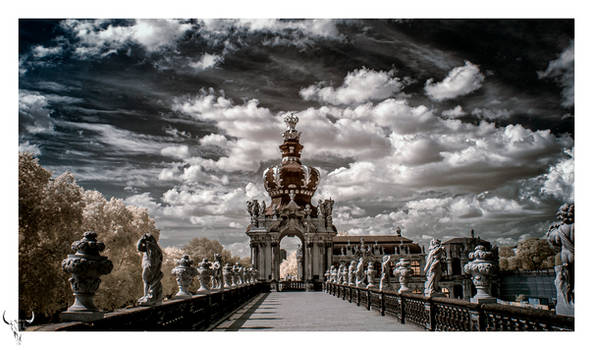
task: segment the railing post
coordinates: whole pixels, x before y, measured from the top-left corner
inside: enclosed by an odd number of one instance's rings
[[[432,331],[436,329],[435,308],[431,297],[429,300],[424,302],[425,311],[429,313],[428,321],[425,326],[427,330]]]
[[[344,286],[342,297],[343,300],[346,300],[346,289],[350,287],[347,286]]]
[[[400,308],[401,312],[400,317],[400,322],[401,324],[405,324],[405,313],[406,315],[405,308],[405,304],[406,304],[404,296],[401,293],[398,300],[398,301],[400,304]]]
[[[357,300],[357,306],[360,306],[360,289],[358,288],[356,288]]]
[[[384,294],[381,290],[380,294],[381,302],[381,309],[380,307],[381,315],[384,316],[385,316],[385,299]]]
[[[368,289],[366,290],[367,296],[367,303],[366,307],[368,311],[369,310],[371,309],[371,294],[370,289]]]
[[[483,308],[481,306],[476,310],[469,310],[471,329],[473,331],[484,331],[486,330],[485,317]]]

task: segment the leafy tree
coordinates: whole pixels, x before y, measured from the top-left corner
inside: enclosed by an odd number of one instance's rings
[[[519,260],[523,270],[537,270],[549,268],[553,268],[555,252],[546,240],[535,238],[530,238],[518,243],[516,255]]]

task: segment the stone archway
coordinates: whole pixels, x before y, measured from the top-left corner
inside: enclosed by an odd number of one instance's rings
[[[319,200],[317,207],[310,202],[320,180],[319,170],[301,163],[300,157],[303,147],[299,142],[300,132],[295,129],[298,118],[291,115],[284,119],[289,128],[283,133],[284,143],[279,147],[282,152],[282,163],[264,170],[264,186],[272,200],[269,206],[256,200],[248,201],[247,208],[251,218],[251,223],[247,228],[246,233],[250,238],[250,242],[252,263],[259,272],[259,279],[266,281],[279,281],[280,241],[285,236],[297,236],[302,240],[304,267],[303,276],[308,290],[323,281],[323,275],[332,263],[333,237],[338,233],[332,221],[333,199]]]
[[[284,234],[279,237],[278,245],[282,251],[282,242],[287,238],[295,238],[299,242],[296,251],[297,268],[297,272],[295,277],[300,281],[306,281],[307,277],[305,275],[305,265],[306,261],[303,253],[303,249],[305,240],[303,235],[299,234]],[[278,271],[278,276],[279,280],[282,276],[280,274],[280,266],[282,263],[281,257],[278,261],[278,267],[276,271]],[[288,257],[288,251],[287,253],[287,259]]]

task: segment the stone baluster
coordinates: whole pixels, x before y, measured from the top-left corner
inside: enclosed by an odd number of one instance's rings
[[[105,249],[105,245],[101,242],[97,242],[95,232],[89,231],[84,233],[83,238],[72,243],[71,247],[75,254],[69,254],[67,258],[62,261],[62,268],[65,272],[73,274],[69,280],[73,293],[75,299],[73,304],[64,312],[60,313],[60,319],[65,320],[90,321],[103,318],[103,312],[99,311],[94,304],[94,296],[101,282],[99,276],[109,274],[113,268],[112,262],[106,257],[99,254]]]
[[[410,266],[411,266],[410,260],[407,258],[400,258],[399,262],[396,263],[394,270],[394,276],[398,277],[399,283],[400,283],[400,287],[398,291],[400,293],[405,292],[409,292],[410,288],[408,287],[409,277],[413,275],[413,271]]]
[[[223,271],[224,289],[230,289],[234,286],[232,286],[233,281],[232,274],[232,268],[230,264],[226,263],[224,266]]]
[[[372,261],[369,261],[366,272],[367,282],[368,280],[367,289],[376,287],[375,283],[376,281],[376,272],[378,272],[374,269],[374,265]]]
[[[175,296],[171,299],[179,299],[188,298],[192,296],[192,294],[189,290],[193,279],[197,274],[196,269],[192,266],[193,262],[188,255],[184,255],[182,258],[177,261],[177,265],[170,272],[175,275],[179,290]]]
[[[477,294],[469,300],[472,302],[479,303],[496,303],[497,299],[489,294],[492,276],[496,273],[497,269],[496,263],[493,259],[493,253],[481,245],[475,247],[474,252],[470,252],[468,256],[471,261],[464,266],[464,273],[472,275],[472,281],[477,290]]]
[[[200,286],[196,294],[210,294],[210,289],[208,284],[212,271],[210,267],[210,263],[209,263],[207,258],[204,258],[198,267],[197,271],[198,275],[198,279]]]

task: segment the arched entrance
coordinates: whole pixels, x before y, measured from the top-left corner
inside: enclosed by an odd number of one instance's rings
[[[295,128],[298,118],[291,115],[284,119],[289,128],[283,133],[284,142],[280,147],[282,154],[282,164],[266,169],[263,175],[265,188],[271,198],[271,202],[269,206],[256,200],[247,201],[247,209],[251,217],[251,223],[247,228],[246,233],[250,238],[250,242],[252,263],[259,272],[259,279],[266,281],[280,281],[280,241],[285,237],[298,237],[302,243],[303,279],[309,291],[323,280],[323,275],[332,263],[333,237],[338,233],[332,221],[333,199],[319,200],[317,207],[310,202],[320,181],[319,170],[301,163],[300,158],[303,147],[299,142],[300,134]]]
[[[280,238],[280,250],[281,254],[279,272],[279,280],[292,280],[303,281],[305,280],[304,275],[305,268],[304,267],[305,262],[304,260],[303,251],[304,239],[296,235],[294,236],[285,235],[284,237]],[[285,256],[282,256],[282,252],[285,252]]]

